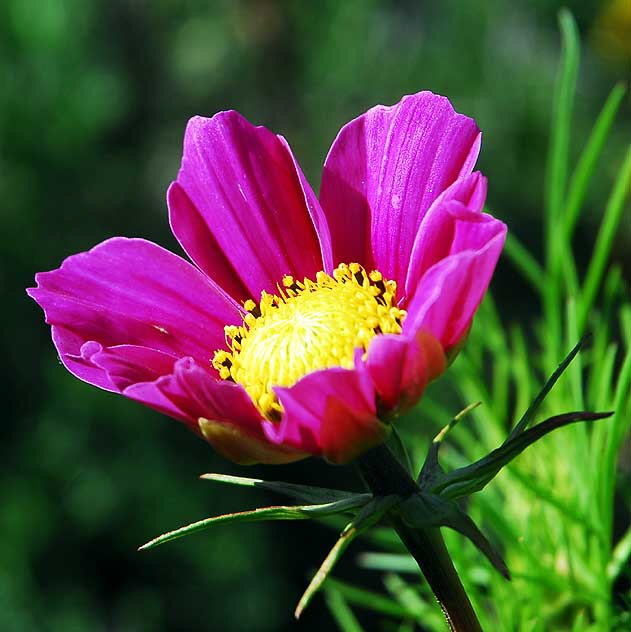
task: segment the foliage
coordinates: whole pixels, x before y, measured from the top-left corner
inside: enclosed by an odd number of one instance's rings
[[[542,404],[542,414],[571,409],[615,410],[613,418],[605,423],[574,425],[549,436],[509,465],[499,477],[471,502],[469,509],[476,522],[484,527],[503,554],[513,579],[510,583],[486,567],[479,554],[461,538],[450,536],[447,542],[485,629],[606,631],[627,629],[629,621],[631,530],[628,513],[615,516],[615,496],[629,487],[629,472],[616,469],[620,451],[631,424],[631,301],[618,266],[607,268],[614,235],[618,230],[631,184],[631,144],[614,179],[586,271],[579,275],[572,243],[575,225],[590,184],[604,158],[613,119],[626,91],[620,84],[612,90],[572,171],[569,156],[579,51],[575,25],[568,12],[560,13],[563,52],[555,96],[546,190],[545,258],[541,263],[512,235],[506,251],[517,273],[527,279],[538,297],[542,314],[525,322],[503,324],[491,297],[486,300],[462,355],[451,369],[452,385],[437,384],[415,412],[429,423],[449,419],[460,403],[483,401],[448,437],[443,462],[450,467],[459,467],[498,447],[507,430],[507,423],[526,409],[542,376],[551,373],[573,343],[589,328],[594,338]],[[393,581],[400,584],[389,603],[401,606],[403,594],[432,600],[417,579],[403,580],[402,575],[414,570],[407,555],[375,552],[361,558],[364,566],[385,571],[384,586],[389,593]],[[429,620],[419,613],[416,617],[410,611],[399,617],[402,621],[417,621],[427,629],[444,630],[441,620]],[[371,596],[350,592],[346,602],[371,608]],[[418,463],[427,445],[411,435]],[[396,542],[386,540],[393,551],[400,551]]]

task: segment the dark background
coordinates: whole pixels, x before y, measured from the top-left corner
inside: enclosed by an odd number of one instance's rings
[[[37,271],[58,267],[63,258],[114,235],[143,236],[180,253],[167,224],[165,190],[178,170],[184,127],[189,116],[233,108],[286,137],[316,189],[323,159],[340,126],[376,103],[395,103],[404,94],[427,88],[450,97],[457,110],[476,118],[485,135],[479,166],[489,178],[489,205],[536,254],[540,251],[543,182],[553,86],[558,61],[557,2],[551,0],[362,1],[282,2],[278,1],[72,0],[4,0],[0,5],[0,108],[1,282],[5,294],[2,333],[4,423],[0,451],[0,630],[74,630],[278,630],[295,628],[291,614],[311,572],[331,546],[335,532],[311,523],[277,523],[224,527],[139,555],[136,547],[161,532],[210,515],[276,501],[259,491],[217,487],[196,477],[210,471],[346,487],[357,485],[351,471],[312,459],[293,466],[240,468],[222,459],[178,423],[72,378],[59,364],[40,310],[23,293]],[[576,17],[584,44],[574,129],[574,152],[582,146],[594,117],[615,81],[629,78],[631,29],[622,19],[603,18],[606,2],[567,2]],[[585,262],[602,203],[631,133],[631,108],[627,98],[598,178],[576,239],[585,245]],[[527,320],[536,308],[508,262],[502,260],[493,286],[505,319]],[[332,629],[333,622],[317,597],[301,624],[301,629]],[[630,271],[631,223],[626,216],[616,243],[616,256]],[[353,573],[352,553],[342,564],[341,576]]]

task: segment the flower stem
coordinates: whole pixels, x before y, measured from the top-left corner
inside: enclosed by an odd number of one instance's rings
[[[482,629],[447,550],[439,528],[410,528],[394,510],[388,515],[401,540],[418,563],[420,569],[433,592],[440,606],[452,632],[482,632]],[[394,494],[406,498],[419,491],[419,487],[386,446],[383,444],[361,455],[356,461],[362,477],[375,496]]]

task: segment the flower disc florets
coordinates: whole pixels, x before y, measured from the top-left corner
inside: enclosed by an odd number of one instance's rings
[[[257,407],[267,419],[276,420],[280,418],[282,408],[273,390],[273,386],[289,386],[308,373],[317,370],[337,366],[353,369],[355,349],[362,348],[366,351],[371,340],[378,334],[399,334],[406,312],[395,306],[396,281],[384,280],[378,271],[367,272],[357,263],[338,265],[332,276],[318,271],[315,282],[306,278],[301,282],[288,275],[284,277],[277,296],[263,292],[258,305],[249,299],[244,305],[246,312],[241,326],[225,326],[225,334],[230,351],[220,350],[215,352],[212,365],[219,371],[220,377],[243,385]]]

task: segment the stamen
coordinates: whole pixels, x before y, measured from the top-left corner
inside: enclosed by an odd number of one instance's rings
[[[283,410],[273,390],[273,386],[290,386],[305,375],[315,370],[339,366],[345,368],[353,368],[355,348],[366,350],[374,336],[388,333],[399,334],[406,312],[396,306],[396,282],[385,280],[377,270],[368,273],[359,263],[339,264],[331,276],[321,271],[317,272],[315,281],[306,278],[300,281],[289,275],[284,276],[278,287],[278,295],[262,292],[259,304],[249,299],[244,304],[245,312],[241,326],[229,325],[224,328],[228,350],[215,351],[212,363],[221,378],[242,384],[261,413],[270,421],[279,421]]]

